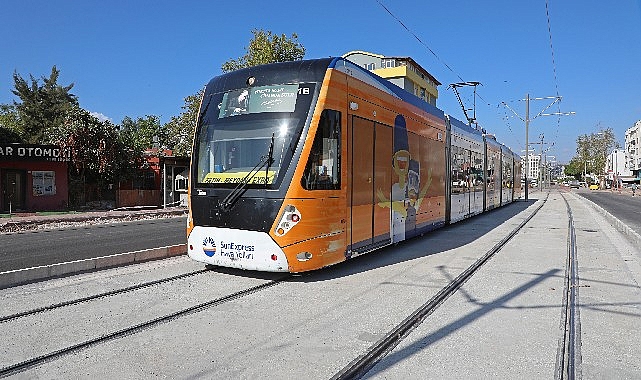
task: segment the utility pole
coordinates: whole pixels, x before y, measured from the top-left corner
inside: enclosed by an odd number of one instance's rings
[[[554,99],[554,101],[546,107],[533,118],[531,119],[533,120],[540,116],[563,116],[574,115],[576,112],[570,112],[564,113],[560,112],[545,114],[544,112],[554,104],[561,101],[562,97],[560,96],[536,98],[530,98],[528,93],[526,95],[525,101],[526,103],[526,113],[525,118],[522,117],[511,108],[504,102],[501,103],[512,112],[520,119],[525,122],[525,141],[526,163],[524,180],[525,178],[525,200],[528,201],[528,190],[529,184],[528,180],[529,162],[529,124],[531,120],[529,116],[529,104],[531,100],[539,100]]]
[[[528,198],[529,184],[528,178],[529,170],[529,144],[528,140],[529,132],[529,103],[530,97],[529,99],[529,92],[526,96],[526,108],[525,129],[526,133],[525,142],[526,158],[525,181],[525,199],[527,202]]]

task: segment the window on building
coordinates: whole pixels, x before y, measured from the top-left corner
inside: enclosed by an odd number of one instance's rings
[[[375,63],[369,63],[366,68],[371,71],[374,70],[375,70]]]
[[[391,68],[395,67],[395,60],[391,59],[384,59],[382,62],[382,67],[385,68]]]
[[[55,177],[55,171],[32,171],[32,176],[33,184],[32,182],[33,194],[35,196],[43,196],[54,195],[56,194]]]

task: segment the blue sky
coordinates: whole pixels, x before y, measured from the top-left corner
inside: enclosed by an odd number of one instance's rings
[[[547,0],[551,40],[546,13],[546,0],[430,1],[395,1],[389,0],[263,1],[247,0],[238,2],[141,0],[133,1],[61,0],[57,1],[3,0],[0,6],[0,34],[3,42],[0,60],[0,104],[18,100],[12,93],[14,71],[26,78],[48,76],[54,64],[61,71],[60,84],[76,84],[71,92],[77,95],[83,108],[104,115],[117,124],[125,117],[158,115],[163,123],[180,113],[184,97],[195,93],[211,78],[221,73],[220,67],[225,61],[242,56],[255,28],[289,36],[295,32],[306,49],[306,58],[337,56],[353,50],[362,50],[390,56],[410,56],[440,80],[438,107],[453,116],[464,121],[462,110],[448,84],[463,81],[479,81],[476,113],[479,124],[519,154],[525,149],[525,123],[500,103],[505,102],[522,117],[526,115],[524,97],[564,96],[559,108],[555,105],[546,112],[577,112],[574,116],[540,116],[530,122],[529,141],[555,142],[548,154],[565,163],[575,154],[577,135],[613,128],[619,142],[623,143],[625,130],[641,118],[641,0],[620,0],[613,2],[590,0]],[[550,99],[530,102],[531,119],[550,104]],[[471,108],[473,97],[470,89],[461,89],[463,101]],[[403,27],[381,4],[408,28]]]

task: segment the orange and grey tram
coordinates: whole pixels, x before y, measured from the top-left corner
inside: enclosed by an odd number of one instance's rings
[[[189,188],[188,255],[195,260],[212,265],[254,270],[281,272],[302,272],[325,267],[506,204],[520,197],[520,158],[494,139],[464,124],[410,93],[343,58],[328,58],[264,65],[243,69],[216,77],[207,84],[201,104],[193,146]]]

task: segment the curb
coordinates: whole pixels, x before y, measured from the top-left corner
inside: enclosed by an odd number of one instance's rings
[[[116,220],[128,218],[135,219],[142,219],[154,217],[179,216],[187,215],[187,210],[175,210],[151,212],[137,212],[117,214],[101,213],[89,213],[76,215],[72,215],[65,217],[51,217],[47,218],[22,220],[18,219],[10,219],[4,223],[0,222],[0,233],[8,233],[15,232],[16,228],[29,229],[34,229],[43,224],[67,223],[82,222],[96,220]]]
[[[11,287],[53,278],[68,276],[85,272],[99,270],[148,261],[182,255],[187,253],[186,243],[177,245],[149,249],[111,255],[88,259],[43,266],[21,269],[4,272],[0,272],[0,289]]]
[[[579,196],[580,199],[588,203],[593,209],[601,214],[621,233],[627,236],[634,243],[641,246],[641,235],[640,235],[623,222],[607,211],[587,198]]]

